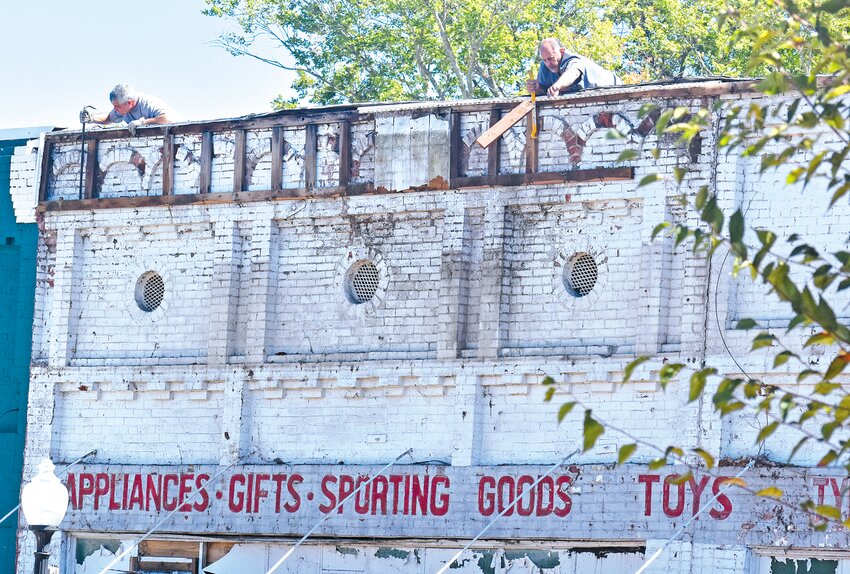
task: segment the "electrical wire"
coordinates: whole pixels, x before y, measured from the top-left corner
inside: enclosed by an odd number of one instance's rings
[[[495,517],[462,549],[455,554],[436,574],[444,574],[460,557],[468,549],[499,519],[512,509],[521,499],[521,495],[515,498],[512,502]],[[576,454],[580,452],[580,449],[576,449],[560,461],[556,463],[543,475],[539,477],[533,484],[528,487],[531,492],[539,483],[556,469],[565,463]]]
[[[67,465],[57,476],[57,479],[67,473],[70,468],[80,462],[84,459],[98,452],[95,448]],[[0,519],[0,523],[3,522],[20,509],[21,505],[20,503],[12,509],[5,515]]]
[[[670,544],[684,532],[690,524],[694,521],[716,500],[729,488],[730,484],[727,483],[722,486],[715,495],[711,498],[707,504],[702,506],[699,511],[690,518],[657,550],[653,554],[634,574],[643,574],[646,570]],[[754,465],[756,461],[753,459],[733,478],[738,479]]]
[[[399,460],[414,450],[410,448],[388,463],[376,474],[360,485],[351,493],[339,502],[326,514],[281,557],[265,574],[271,574],[285,562],[290,557],[297,547],[301,545],[322,523],[333,515],[336,510],[353,497],[363,488],[367,486],[376,478],[381,475],[392,466],[396,464]]]

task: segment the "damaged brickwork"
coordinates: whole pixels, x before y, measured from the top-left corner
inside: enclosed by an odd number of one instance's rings
[[[698,224],[669,179],[639,188],[644,175],[686,165],[688,194],[707,184],[727,211],[746,204],[751,225],[800,232],[821,250],[840,247],[850,208],[841,204],[825,215],[815,193],[784,185],[785,173],[761,174],[758,159],[719,154],[712,129],[689,149],[655,135],[655,116],[637,117],[644,103],[695,110],[720,100],[755,99],[745,82],[699,82],[685,85],[617,88],[572,96],[540,105],[538,138],[530,138],[527,120],[520,121],[486,150],[473,142],[517,101],[348,106],[140,130],[137,138],[119,130],[97,132],[81,158],[78,132],[51,134],[14,157],[12,186],[18,218],[38,218],[40,231],[25,475],[46,455],[65,463],[96,449],[85,488],[116,491],[110,483],[134,485],[122,475],[164,477],[181,477],[234,464],[235,483],[209,494],[206,520],[182,511],[161,532],[229,546],[206,561],[215,573],[230,574],[225,559],[272,562],[319,517],[323,481],[306,470],[333,466],[338,488],[410,451],[388,474],[451,475],[468,489],[496,466],[512,477],[497,488],[516,488],[522,475],[537,478],[579,445],[581,421],[574,417],[557,424],[557,404],[544,402],[546,374],[593,409],[593,414],[647,442],[704,448],[730,459],[785,460],[795,437],[781,432],[763,453],[751,446],[763,422],[744,414],[721,421],[707,402],[689,403],[687,387],[657,388],[657,373],[644,366],[623,386],[623,366],[640,353],[737,372],[719,334],[750,376],[787,383],[783,374],[769,373],[764,354],[747,354],[748,336],[733,327],[742,316],[782,330],[792,318],[756,284],[731,275],[732,261],[695,255],[668,239],[650,239],[660,222]],[[546,573],[633,572],[715,493],[716,475],[682,483],[640,470],[655,454],[642,449],[625,472],[612,470],[619,446],[631,441],[610,432],[594,448],[569,460],[586,484],[561,483],[572,504],[510,519],[461,557],[450,572]],[[384,521],[380,512],[357,515],[356,504],[326,520],[321,539],[306,545],[282,572],[435,572],[476,533],[462,525],[484,526],[475,494],[442,522],[412,516]],[[847,532],[815,533],[796,517],[742,497],[714,502],[695,528],[666,548],[649,572],[767,573],[789,544],[803,552],[792,559],[845,560]],[[142,533],[162,514],[103,497],[97,510],[80,502],[64,543],[80,545],[103,535],[117,542]],[[267,474],[254,496],[274,484],[292,487],[312,513],[288,523],[294,530],[275,540],[277,512],[242,502],[231,521],[227,495]],[[798,467],[769,470],[805,494],[847,506],[840,477],[807,473],[823,454],[815,446],[795,458]],[[28,570],[31,539],[21,530],[20,574]],[[616,160],[627,145],[639,156],[622,165]],[[806,361],[825,361],[822,349],[803,351]],[[847,295],[836,294],[834,308],[846,309]],[[615,127],[626,139],[605,137]]]

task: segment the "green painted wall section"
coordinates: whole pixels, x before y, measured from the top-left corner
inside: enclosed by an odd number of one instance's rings
[[[0,140],[0,450],[3,454],[3,463],[0,467],[0,518],[17,505],[21,480],[31,348],[36,260],[37,228],[36,224],[18,224],[15,220],[10,193],[10,160],[14,147],[25,144],[25,140]],[[16,553],[16,530],[19,518],[15,514],[0,525],[0,572],[14,572]]]

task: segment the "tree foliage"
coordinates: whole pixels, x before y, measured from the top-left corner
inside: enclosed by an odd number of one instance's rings
[[[747,62],[754,40],[743,37],[730,44],[729,31],[718,28],[718,19],[724,9],[723,0],[460,0],[206,0],[208,15],[227,19],[237,24],[240,31],[221,36],[219,43],[233,54],[254,57],[276,67],[295,71],[298,77],[293,86],[298,96],[292,101],[277,100],[279,106],[306,100],[322,104],[369,101],[470,98],[514,95],[523,92],[526,75],[537,68],[536,44],[545,37],[556,36],[572,51],[590,57],[631,82],[691,75],[741,75],[750,72]],[[751,0],[733,0],[732,9],[767,22],[780,17],[779,9],[754,8]]]
[[[792,318],[784,331],[759,324],[754,319],[742,318],[735,328],[751,332],[750,350],[770,353],[774,372],[785,375],[790,384],[767,383],[742,371],[736,376],[726,376],[710,365],[693,366],[666,362],[659,370],[660,385],[687,384],[689,402],[707,399],[722,418],[741,412],[758,413],[766,421],[756,436],[756,444],[765,443],[781,429],[794,429],[799,435],[788,461],[806,447],[819,444],[823,453],[817,466],[838,466],[850,473],[850,391],[846,384],[850,352],[850,327],[841,320],[829,300],[850,289],[850,251],[841,249],[826,253],[806,240],[802,233],[782,234],[748,224],[746,204],[729,211],[707,185],[693,191],[685,188],[686,169],[676,168],[672,173],[647,175],[646,184],[667,177],[679,186],[683,200],[698,215],[701,226],[661,223],[652,236],[666,235],[708,257],[734,257],[734,271],[768,287],[778,307],[788,306]],[[711,128],[712,117],[721,120],[718,144],[725,153],[758,160],[761,172],[782,173],[787,185],[798,185],[829,209],[840,201],[848,201],[850,186],[850,8],[845,1],[798,2],[775,0],[763,3],[761,11],[726,10],[718,22],[735,30],[732,42],[751,47],[746,69],[767,72],[755,88],[765,96],[745,102],[722,103],[715,109],[691,110],[680,108],[659,113],[656,128],[659,134],[671,134],[687,145],[693,138]],[[714,467],[717,455],[698,448],[689,453],[677,445],[664,446],[634,443],[621,448],[619,463],[627,461],[640,447],[656,449],[659,455],[649,466],[658,467],[673,461]],[[571,402],[567,411],[584,412],[585,448],[594,444],[606,422],[595,419],[588,407]],[[838,509],[808,502],[802,507],[811,514],[829,520],[843,520]],[[815,345],[822,347],[828,360],[820,365],[807,361],[802,353]],[[624,368],[624,382],[628,381],[652,357],[638,357]],[[774,486],[754,494],[781,499],[782,492]],[[813,382],[813,393],[805,395],[795,383]],[[767,22],[762,14],[780,9],[782,18]],[[629,150],[621,158],[635,157]],[[641,113],[653,113],[648,106]]]

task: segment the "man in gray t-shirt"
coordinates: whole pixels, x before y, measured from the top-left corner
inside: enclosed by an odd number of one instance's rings
[[[135,135],[136,129],[141,126],[171,123],[178,121],[173,112],[161,101],[155,97],[139,93],[126,84],[119,84],[108,94],[114,109],[108,112],[90,114],[86,109],[79,114],[81,123],[95,123],[100,124],[126,122],[131,133]]]
[[[539,53],[542,60],[536,80],[527,80],[526,86],[529,93],[544,94],[554,97],[564,92],[574,92],[597,87],[621,85],[621,81],[616,75],[600,66],[589,58],[568,52],[556,38],[547,38],[540,43]]]

